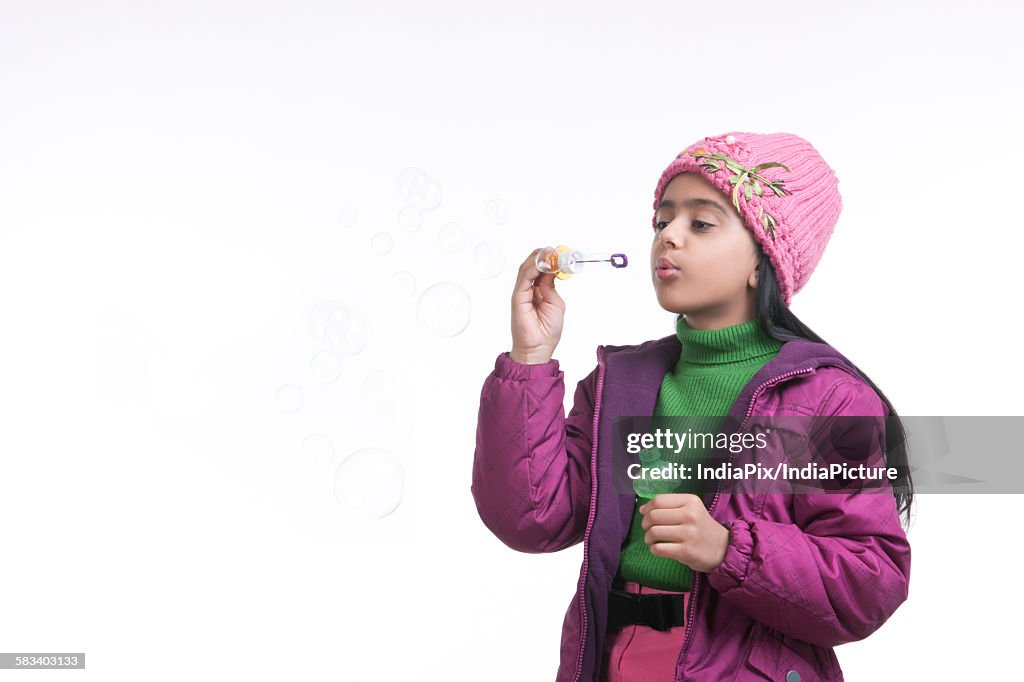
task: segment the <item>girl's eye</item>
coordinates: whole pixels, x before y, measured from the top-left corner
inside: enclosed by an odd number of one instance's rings
[[[701,221],[694,221],[693,224],[695,228],[699,231],[705,231],[709,229],[714,225]],[[662,229],[669,224],[667,221],[661,221],[656,223],[656,230]]]

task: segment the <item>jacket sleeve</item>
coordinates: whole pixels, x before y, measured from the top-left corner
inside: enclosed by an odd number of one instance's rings
[[[835,646],[865,638],[881,626],[908,597],[911,553],[909,543],[900,521],[891,485],[885,481],[882,488],[850,493],[815,493],[790,495],[795,523],[779,523],[756,518],[735,519],[730,528],[730,543],[723,562],[707,574],[710,585],[750,617],[789,636],[822,646]],[[888,409],[872,387],[858,380],[844,380],[833,386],[820,415],[886,417]],[[884,461],[884,438],[872,440],[864,457],[864,466],[878,466]],[[863,441],[859,441],[854,446],[866,447]]]
[[[591,489],[591,458],[596,370],[577,384],[572,408],[566,417],[564,407],[564,377],[555,358],[544,364],[528,365],[514,362],[506,352],[498,356],[494,371],[486,378],[481,392],[472,475],[471,491],[480,517],[488,529],[504,543],[517,551],[532,553],[556,552],[582,541],[588,518]]]

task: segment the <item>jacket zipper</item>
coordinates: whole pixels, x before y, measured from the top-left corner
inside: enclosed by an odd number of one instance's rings
[[[582,665],[587,632],[587,619],[585,595],[585,585],[589,566],[588,553],[589,538],[592,528],[595,516],[597,493],[597,455],[599,418],[605,368],[604,359],[604,346],[599,346],[597,355],[599,368],[594,400],[595,405],[592,432],[591,473],[591,483],[592,487],[588,519],[583,542],[584,553],[582,574],[577,589],[577,597],[580,603],[581,619],[581,637],[578,649],[577,666],[573,682],[579,682],[582,674]]]
[[[691,587],[690,598],[687,605],[686,622],[687,626],[684,635],[684,641],[682,645],[682,652],[678,664],[678,670],[682,671],[682,664],[686,658],[691,638],[692,627],[690,627],[696,606],[696,598],[700,583],[700,574],[696,571],[691,571]],[[743,430],[752,413],[757,399],[765,387],[777,383],[786,378],[799,374],[814,372],[815,366],[788,372],[761,383],[755,390],[753,394],[743,421],[740,426],[739,431]],[[710,516],[718,500],[720,493],[720,485],[716,480],[715,493],[708,511]]]

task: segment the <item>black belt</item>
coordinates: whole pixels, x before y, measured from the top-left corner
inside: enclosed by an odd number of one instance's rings
[[[643,624],[660,631],[685,624],[685,594],[636,594],[613,588],[609,593],[608,608],[608,629],[613,630],[629,624]]]

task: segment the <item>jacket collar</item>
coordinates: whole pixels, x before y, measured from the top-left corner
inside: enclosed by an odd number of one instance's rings
[[[604,406],[611,415],[642,415],[653,414],[658,396],[658,390],[666,373],[672,370],[679,358],[681,347],[680,339],[674,334],[637,345],[623,346],[603,346],[606,380],[614,383],[616,389],[605,393]],[[729,413],[729,417],[742,417],[757,388],[762,384],[809,368],[815,369],[822,366],[838,366],[856,376],[861,376],[855,365],[830,345],[803,339],[793,339],[783,343],[778,353],[757,372],[740,392]]]

